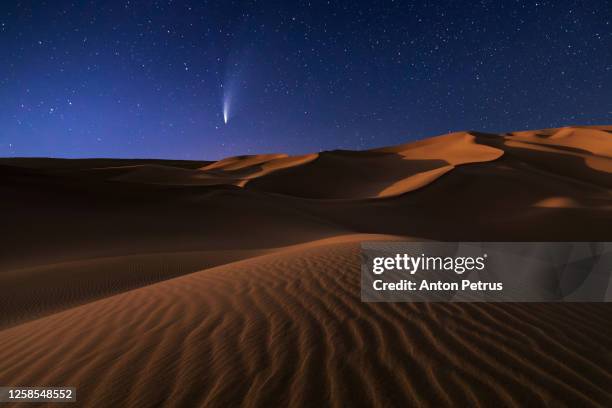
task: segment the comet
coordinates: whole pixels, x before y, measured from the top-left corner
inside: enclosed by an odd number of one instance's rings
[[[241,93],[245,86],[244,80],[242,78],[244,65],[242,62],[246,57],[243,52],[239,53],[236,53],[229,57],[228,61],[225,61],[224,77],[221,83],[222,95],[222,100],[221,102],[222,108],[223,121],[226,126],[232,118],[240,111],[241,106],[237,98],[241,97]]]
[[[222,109],[224,124],[228,124],[230,117],[230,111],[232,99],[232,93],[231,86],[224,86],[223,89],[223,94]]]

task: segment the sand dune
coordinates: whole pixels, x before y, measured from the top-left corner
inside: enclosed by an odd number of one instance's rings
[[[609,175],[612,171],[612,146],[610,146],[611,130],[588,128],[565,128],[554,130],[549,129],[541,131],[512,133],[501,138],[495,135],[480,135],[479,142],[504,149],[506,156],[512,156],[539,168],[556,174],[581,180],[588,183],[596,184],[609,189],[612,185],[612,179]]]
[[[264,250],[239,250],[227,251],[212,251],[159,253],[98,258],[4,271],[0,276],[0,286],[4,292],[0,300],[0,328],[17,324],[114,294],[218,265],[262,254]]]
[[[243,187],[250,180],[258,178],[281,169],[289,168],[305,164],[317,158],[318,154],[311,154],[299,156],[290,156],[283,154],[270,154],[267,155],[243,156],[224,159],[202,168],[207,174],[212,174],[223,179],[239,179],[234,184]]]
[[[0,385],[75,385],[80,406],[410,406],[488,405],[612,406],[612,307],[608,304],[375,304],[360,302],[359,273],[359,242],[366,240],[414,239],[453,240],[610,240],[612,228],[612,126],[523,131],[497,135],[478,132],[459,132],[404,145],[357,152],[334,151],[296,157],[279,154],[234,157],[218,161],[0,159],[0,182],[3,187],[3,244],[0,248]]]
[[[149,286],[75,308],[3,331],[0,336],[0,378],[4,384],[77,384],[80,400],[84,405],[177,406],[235,406],[244,402],[248,406],[397,405],[413,404],[442,405],[531,405],[538,404],[579,406],[611,403],[612,399],[608,352],[612,334],[609,319],[612,308],[604,305],[387,304],[368,304],[359,301],[358,244],[339,240],[279,252],[229,264]]]
[[[525,131],[513,132],[508,135],[513,139],[520,140],[536,144],[568,147],[589,152],[595,155],[612,158],[612,147],[609,141],[610,135],[612,132],[612,126],[604,126],[600,127],[568,127],[556,129],[546,129],[535,131]]]

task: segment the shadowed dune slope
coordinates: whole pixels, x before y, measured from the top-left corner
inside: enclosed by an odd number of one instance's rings
[[[173,253],[159,253],[88,259],[6,271],[0,272],[0,285],[4,294],[0,298],[0,328],[14,325],[114,294],[193,272],[206,268],[261,254],[265,251],[250,250],[181,252]]]
[[[475,143],[475,136],[462,132],[429,139],[423,141],[395,147],[360,152],[344,151],[322,152],[317,159],[305,165],[276,172],[249,182],[247,187],[259,190],[309,198],[334,198],[355,199],[375,197],[384,197],[401,194],[417,189],[430,183],[460,164],[490,161],[498,158],[504,153],[500,149]],[[333,183],[326,181],[333,174]]]
[[[529,304],[371,304],[359,301],[359,245],[346,239],[317,243],[216,267],[97,301],[0,332],[0,381],[4,384],[69,384],[77,387],[80,403],[89,406],[239,406],[315,406],[500,405],[532,405],[536,404],[580,406],[612,404],[610,351],[612,331],[609,321],[611,305]]]
[[[608,189],[612,187],[612,137],[612,132],[608,127],[596,128],[568,128],[548,129],[540,131],[531,131],[517,132],[502,136],[480,134],[477,138],[478,142],[504,150],[505,155],[514,157],[535,167],[558,175],[572,178],[604,187]]]

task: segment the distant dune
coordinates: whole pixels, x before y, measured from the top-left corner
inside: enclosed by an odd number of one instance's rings
[[[612,237],[612,126],[549,129],[498,134],[458,132],[403,145],[363,151],[332,151],[300,156],[277,154],[232,157],[217,162],[107,159],[68,160],[37,158],[0,158],[1,211],[4,237],[0,252],[0,385],[76,385],[79,405],[92,406],[388,406],[511,405],[612,406],[612,304],[454,304],[362,303],[359,298],[359,243],[366,240],[385,240],[610,241]]]

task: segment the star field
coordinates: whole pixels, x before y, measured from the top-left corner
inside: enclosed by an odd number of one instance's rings
[[[163,1],[3,2],[0,9],[0,156],[103,157],[142,157],[212,159],[230,155],[271,152],[303,153],[340,148],[360,149],[401,143],[454,130],[508,131],[569,125],[612,124],[612,7],[608,1],[378,1]],[[229,122],[224,124],[223,105],[226,93],[232,92]]]

